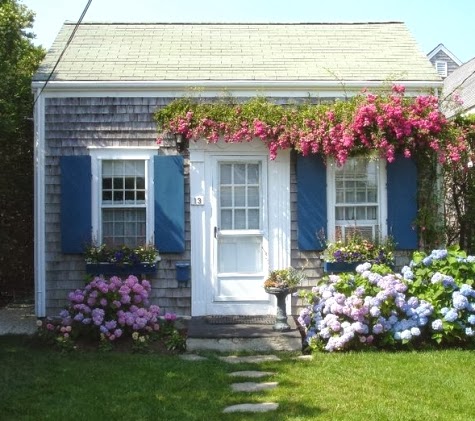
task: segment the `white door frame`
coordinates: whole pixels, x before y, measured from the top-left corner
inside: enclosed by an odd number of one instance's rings
[[[209,314],[209,304],[212,300],[212,292],[209,285],[212,274],[212,245],[210,241],[214,241],[214,226],[211,222],[210,217],[215,211],[212,205],[213,194],[211,181],[213,176],[214,167],[210,164],[212,155],[237,155],[250,158],[264,155],[268,157],[268,150],[260,140],[235,144],[231,143],[221,143],[211,144],[204,141],[190,142],[190,196],[191,246],[192,304],[192,316],[203,316]],[[268,270],[290,267],[290,253],[291,249],[290,234],[290,150],[280,151],[276,159],[267,163],[267,174],[261,175],[268,180],[267,192],[268,228]],[[262,314],[263,308],[268,313],[274,314],[275,308],[275,301],[273,297],[268,302],[261,305],[249,303],[248,314]]]

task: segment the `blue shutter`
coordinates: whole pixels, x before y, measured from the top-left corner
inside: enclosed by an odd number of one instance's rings
[[[413,226],[417,215],[417,168],[413,159],[409,158],[405,158],[401,155],[398,155],[393,163],[387,163],[388,215],[388,232],[394,239],[396,243],[396,249],[404,250],[407,249],[417,249],[418,244],[417,237],[417,233]]]
[[[63,253],[70,254],[80,253],[84,252],[85,246],[91,242],[92,221],[91,216],[91,156],[62,156],[60,159],[61,181],[61,202],[60,211],[61,245]]]
[[[180,253],[185,250],[184,183],[184,161],[182,156],[179,155],[175,156],[154,156],[154,177],[155,223],[155,245],[158,249],[160,253]]]
[[[298,246],[300,250],[324,250],[324,245],[318,240],[317,233],[322,231],[327,234],[327,207],[326,184],[326,167],[321,156],[317,155],[302,156],[298,154],[297,161],[297,192]]]

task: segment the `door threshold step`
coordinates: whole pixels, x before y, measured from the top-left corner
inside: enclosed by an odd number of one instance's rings
[[[212,350],[224,352],[243,351],[302,351],[302,337],[293,317],[288,317],[288,322],[291,327],[291,330],[283,332],[273,330],[273,326],[267,323],[263,324],[252,324],[247,321],[245,323],[229,324],[209,322],[209,318],[205,317],[193,317],[188,322],[188,333],[186,342],[188,351],[207,350]]]

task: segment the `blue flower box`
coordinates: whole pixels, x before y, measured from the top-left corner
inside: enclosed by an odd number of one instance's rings
[[[355,272],[357,266],[363,263],[361,262],[329,262],[325,261],[324,264],[324,272],[329,273],[338,273],[351,272]]]
[[[86,273],[93,275],[115,276],[113,275],[121,276],[149,274],[156,273],[157,269],[156,263],[152,263],[126,264],[102,263],[92,263],[90,264],[86,264]]]

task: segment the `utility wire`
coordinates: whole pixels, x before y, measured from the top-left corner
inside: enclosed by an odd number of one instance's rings
[[[442,100],[441,102],[445,101],[448,98],[457,90],[461,88],[469,78],[470,78],[475,74],[475,70],[463,79],[461,83],[459,83],[456,87],[451,90],[451,92],[446,95],[445,96]]]
[[[92,0],[88,0],[88,1],[84,9],[71,34],[56,62],[48,76],[38,95],[36,97],[33,106],[36,104],[37,100],[40,96],[46,87],[53,75],[62,58],[73,39],[83,19],[86,14],[88,9],[92,2]]]

